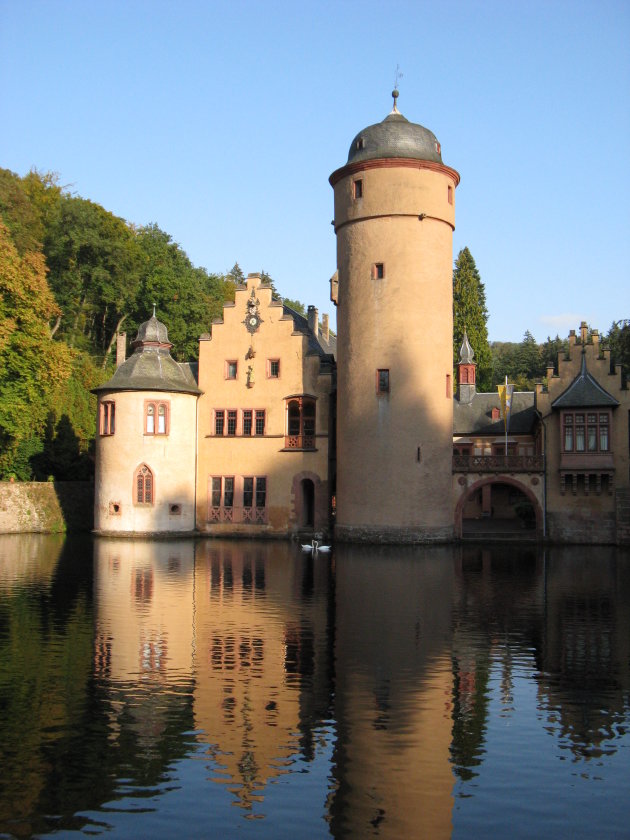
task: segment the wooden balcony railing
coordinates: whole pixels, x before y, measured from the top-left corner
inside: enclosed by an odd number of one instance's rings
[[[289,435],[285,436],[285,449],[307,449],[305,450],[315,449],[315,434],[305,434],[303,435]]]
[[[452,472],[500,473],[535,472],[543,472],[544,455],[462,455],[453,453]]]

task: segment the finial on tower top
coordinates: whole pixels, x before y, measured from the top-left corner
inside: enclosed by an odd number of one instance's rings
[[[398,113],[397,104],[397,99],[399,95],[398,86],[399,80],[403,74],[399,70],[399,65],[397,64],[395,76],[395,81],[394,88],[392,92],[393,102],[393,106],[392,113]]]

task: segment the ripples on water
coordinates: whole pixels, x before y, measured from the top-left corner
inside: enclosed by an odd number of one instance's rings
[[[630,558],[616,549],[517,550],[438,547],[423,549],[337,547],[332,559],[304,557],[294,545],[282,543],[93,540],[40,536],[0,537],[0,837],[91,835],[154,837],[248,837],[560,837],[627,836],[627,780],[630,776]]]

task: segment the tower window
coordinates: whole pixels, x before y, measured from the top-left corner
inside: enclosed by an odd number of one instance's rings
[[[385,268],[384,263],[375,263],[372,268],[372,274],[374,279],[380,280],[384,279],[385,275]]]
[[[451,376],[450,374],[446,374],[446,398],[450,398],[451,396]]]
[[[154,501],[154,489],[153,474],[146,464],[142,464],[137,470],[135,476],[135,500],[136,504],[141,504],[152,505]]]
[[[355,200],[363,197],[363,183],[362,179],[358,179],[353,182],[353,197]]]
[[[356,141],[356,150],[360,150],[364,149],[365,143],[364,139],[363,137],[359,137]]]
[[[105,401],[101,403],[100,410],[100,434],[104,436],[113,435],[115,431],[115,403],[112,401]]]
[[[165,435],[169,434],[169,404],[164,402],[156,403],[147,401],[145,404],[145,434],[150,435]]]
[[[448,185],[448,203],[452,205],[453,203],[453,187],[450,185]]]
[[[384,394],[389,393],[390,389],[390,374],[389,369],[377,369],[377,394]]]

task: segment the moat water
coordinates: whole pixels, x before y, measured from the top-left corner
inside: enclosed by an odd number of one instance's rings
[[[307,557],[293,543],[133,541],[43,536],[0,537],[0,837],[87,836],[154,838],[526,838],[629,837],[630,814],[630,553],[612,548],[445,547],[395,548],[337,546],[332,556]]]

